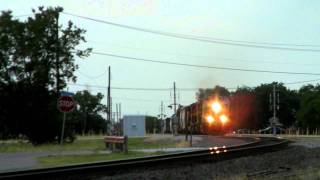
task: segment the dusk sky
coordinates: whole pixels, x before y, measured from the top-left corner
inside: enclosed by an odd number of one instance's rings
[[[88,42],[79,46],[79,48],[92,47],[93,51],[131,57],[163,61],[221,67],[273,71],[319,73],[320,57],[320,1],[276,0],[223,0],[218,1],[210,0],[206,1],[164,0],[132,0],[128,1],[112,0],[70,0],[66,1],[50,0],[0,0],[0,10],[12,10],[15,16],[32,14],[31,9],[40,6],[60,6],[64,8],[64,12],[125,25],[165,32],[194,36],[202,36],[208,39],[218,39],[272,43],[263,45],[275,47],[275,43],[291,44],[291,46],[276,45],[276,47],[319,50],[319,51],[304,51],[264,48],[247,47],[199,41],[170,37],[113,26],[76,17],[65,14],[60,14],[60,22],[63,26],[70,20],[74,22],[76,26],[87,30],[85,36]],[[74,92],[87,89],[94,93],[100,92],[106,95],[107,89],[95,86],[107,86],[107,68],[111,65],[112,73],[112,87],[141,88],[172,88],[175,80],[178,90],[178,102],[184,105],[194,102],[196,91],[179,90],[179,88],[189,88],[212,87],[219,85],[231,88],[242,86],[256,86],[262,83],[269,83],[273,81],[288,83],[320,79],[319,75],[276,74],[210,69],[143,62],[93,54],[89,57],[84,59],[76,59],[80,69],[75,72],[78,78],[76,84],[87,86],[69,85],[69,91]],[[112,91],[113,103],[122,103],[122,114],[140,114],[157,115],[162,100],[166,107],[173,102],[173,91],[139,91],[114,89]],[[291,89],[298,89],[303,83],[285,85]],[[172,110],[166,108],[166,113],[171,114]],[[22,21],[26,16],[19,17]],[[102,101],[106,105],[106,98]],[[313,80],[312,85],[318,82]]]

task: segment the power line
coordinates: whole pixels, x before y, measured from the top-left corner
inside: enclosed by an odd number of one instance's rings
[[[159,31],[147,29],[145,28],[136,27],[122,24],[114,23],[109,21],[101,20],[84,16],[78,15],[71,13],[65,12],[61,12],[64,14],[76,17],[93,21],[105,24],[119,27],[134,30],[153,34],[182,39],[189,40],[199,41],[209,43],[237,46],[245,47],[258,48],[267,49],[280,50],[299,51],[320,52],[320,49],[303,49],[299,48],[281,47],[269,46],[263,45],[245,44],[228,40],[230,41],[220,41],[212,39],[204,39],[203,37],[193,36],[181,34],[172,33]]]
[[[111,89],[120,90],[129,90],[146,91],[170,91],[173,89],[171,88],[141,88],[125,87],[111,87]],[[101,89],[105,89],[108,87],[106,86],[94,85],[90,85],[74,83],[68,83],[66,84],[74,86],[91,87]],[[185,91],[189,91],[201,89],[210,89],[208,88],[176,88],[179,90]],[[236,88],[225,88],[230,90],[234,89],[238,89]]]
[[[123,90],[146,91],[170,91],[173,89],[171,88],[148,88],[124,87],[111,87],[111,89],[119,90]],[[91,85],[72,83],[68,83],[66,84],[74,86],[91,87],[101,89],[105,89],[108,87],[106,86],[95,85]],[[283,83],[284,85],[299,84],[303,83],[320,81],[320,79],[312,79],[314,80],[310,80],[291,82]],[[176,88],[180,91],[196,91],[200,89],[212,89],[214,88],[206,87],[200,87],[196,88]],[[235,90],[239,88],[240,87],[225,87],[226,89],[231,90]],[[253,87],[244,86],[250,88],[254,88],[257,86],[251,86]]]
[[[111,89],[120,90],[125,90],[142,91],[169,91],[172,89],[168,88],[139,88],[123,87],[111,87]],[[81,84],[71,83],[67,83],[68,85],[79,86],[88,87],[86,86],[91,87],[102,89],[106,89],[107,87],[108,86],[92,85]]]
[[[105,42],[101,42],[89,40],[87,42],[93,43],[97,43],[110,44],[113,46],[117,46],[121,48],[133,49],[138,50],[143,50],[143,51],[147,50],[153,52],[164,54],[166,54],[178,56],[190,57],[201,58],[210,59],[210,61],[222,61],[241,62],[260,63],[276,64],[287,65],[297,65],[302,66],[300,65],[307,66],[319,66],[320,64],[307,64],[287,62],[269,61],[257,61],[244,59],[226,58],[210,56],[194,55],[195,54],[181,53],[171,52],[148,48],[142,48],[129,46],[125,46],[113,43]]]
[[[320,81],[320,79],[315,79],[311,80],[299,81],[292,82],[282,83],[285,85],[300,84],[304,83],[313,82]],[[195,91],[201,89],[214,89],[212,88],[206,88],[208,87],[203,88],[199,87],[201,88],[177,88],[181,91]],[[226,87],[226,89],[231,90],[236,90],[240,87]],[[244,87],[251,88],[256,88],[257,86],[246,86]]]
[[[311,80],[301,81],[292,82],[284,83],[285,85],[298,84],[310,82],[313,82],[320,81],[320,79],[315,79]]]
[[[199,87],[201,88],[176,88],[180,91],[196,91],[200,89],[212,89],[215,87],[210,88],[206,87],[208,88],[203,88]],[[235,90],[238,88],[233,87],[227,88],[229,87],[225,87],[226,89],[231,90]]]
[[[224,41],[240,43],[258,44],[259,44],[275,46],[289,46],[306,47],[320,47],[320,45],[310,44],[291,44],[287,43],[271,42],[267,42],[251,41],[235,40],[228,39],[216,38],[209,37],[203,36],[192,36],[195,37],[199,38],[210,39],[220,41]]]
[[[193,64],[181,63],[166,61],[155,60],[149,59],[132,57],[128,56],[117,55],[115,54],[105,53],[93,51],[90,53],[94,54],[112,57],[129,60],[147,62],[153,63],[168,64],[173,65],[184,66],[200,68],[214,69],[223,70],[235,71],[248,72],[264,73],[281,74],[303,75],[308,75],[319,76],[320,74],[320,73],[316,73],[300,72],[296,72],[276,71],[267,70],[247,69],[237,68],[223,67],[213,66],[201,65]]]
[[[96,79],[101,78],[101,77],[106,75],[108,73],[106,72],[105,72],[99,75],[95,76],[87,75],[88,74],[81,72],[83,71],[78,70],[79,74],[80,74],[85,77],[91,79]]]
[[[171,101],[169,100],[163,100],[157,99],[159,100],[153,99],[148,99],[134,98],[119,97],[112,97],[115,99],[121,99],[131,101],[137,101],[152,102],[157,102],[158,103],[162,101],[169,103]]]
[[[168,91],[171,89],[169,88],[130,88],[126,87],[128,88],[120,87],[112,87],[112,89],[121,90],[133,90],[144,91],[148,90],[149,91]]]

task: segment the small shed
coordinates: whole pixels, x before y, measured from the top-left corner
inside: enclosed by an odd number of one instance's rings
[[[123,133],[129,137],[138,137],[145,136],[146,134],[145,122],[146,116],[142,115],[125,115],[123,118]]]

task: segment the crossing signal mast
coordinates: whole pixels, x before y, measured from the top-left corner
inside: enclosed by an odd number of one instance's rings
[[[160,114],[158,114],[158,116],[160,119],[161,123],[162,133],[164,134],[166,130],[166,123],[165,119],[166,115],[164,113],[164,106],[162,101],[161,103],[160,110]]]
[[[270,125],[272,129],[274,136],[276,133],[276,125],[280,124],[279,121],[279,119],[277,117],[277,110],[281,109],[280,108],[280,102],[279,93],[280,92],[276,91],[276,86],[274,83],[273,88],[273,92],[274,93],[270,94],[269,100],[270,104],[270,108],[273,112],[273,116],[270,120]]]
[[[173,102],[174,100],[173,104],[169,105],[168,107],[172,109],[173,107],[173,115],[171,119],[171,123],[172,135],[175,136],[178,134],[178,125],[177,108],[181,107],[179,106],[181,105],[177,103],[176,85],[176,84],[177,83],[173,82]]]

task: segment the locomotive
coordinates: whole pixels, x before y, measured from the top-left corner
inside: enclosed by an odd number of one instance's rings
[[[179,122],[179,131],[182,133],[189,133],[192,131],[193,134],[204,134],[219,135],[224,134],[231,131],[232,127],[230,116],[230,102],[228,98],[218,97],[210,98],[200,100],[187,106],[181,107],[178,110],[177,114]]]

